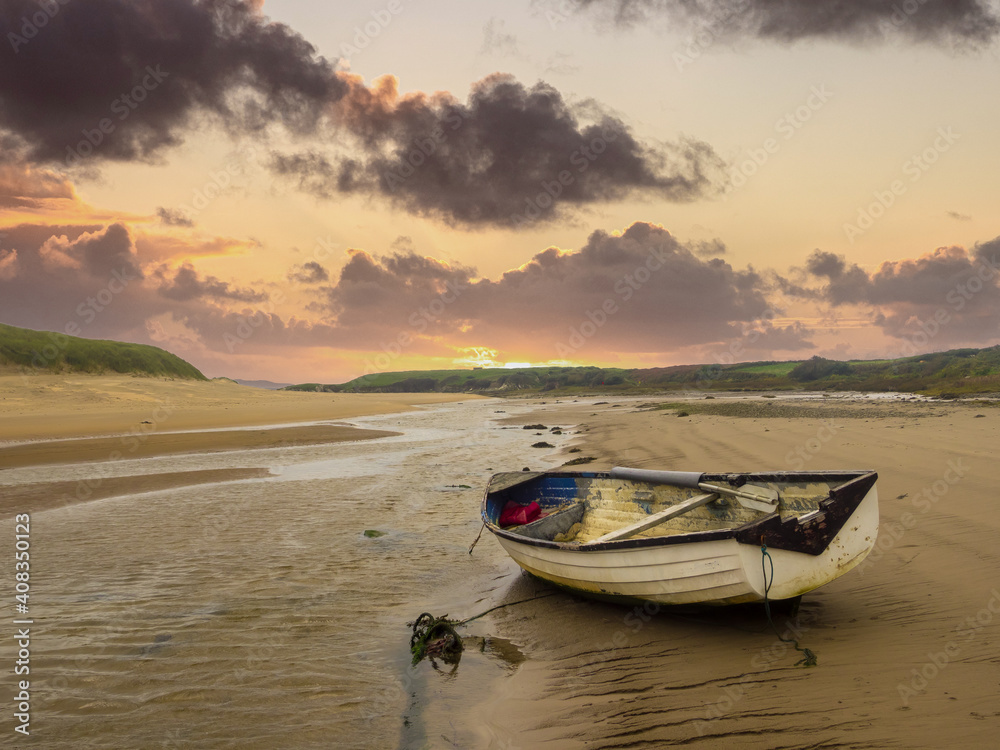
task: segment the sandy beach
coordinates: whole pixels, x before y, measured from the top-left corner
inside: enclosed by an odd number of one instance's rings
[[[760,612],[655,613],[573,600],[532,604],[510,615],[508,638],[530,644],[531,658],[506,686],[505,697],[492,706],[491,719],[512,722],[511,733],[525,747],[718,747],[983,748],[993,746],[1000,726],[1000,685],[996,678],[1000,649],[1000,562],[995,546],[1000,528],[1000,466],[993,455],[1000,436],[1000,408],[978,404],[857,401],[842,398],[795,402],[747,397],[717,398],[684,405],[690,416],[652,407],[666,398],[597,405],[541,404],[531,418],[546,425],[577,425],[576,456],[593,456],[596,461],[578,468],[600,470],[617,465],[695,470],[877,469],[881,523],[878,546],[860,568],[803,598],[798,617],[777,620],[781,633],[795,636],[819,657],[816,668],[795,667],[799,654],[769,631]],[[557,628],[540,627],[541,618],[560,624]]]
[[[153,431],[185,431],[347,419],[352,417],[398,412],[415,406],[462,400],[477,397],[451,394],[341,394],[267,390],[242,386],[228,380],[200,381],[117,375],[22,375],[0,373],[0,442],[147,433]]]
[[[88,669],[39,694],[38,721],[81,738],[95,716],[142,744],[170,736],[172,702],[192,707],[201,728],[215,725],[213,690],[250,714],[238,722],[219,724],[220,737],[244,747],[268,747],[283,724],[295,725],[297,746],[326,747],[326,721],[340,728],[343,747],[622,748],[688,747],[883,748],[992,747],[999,729],[1000,557],[997,553],[1000,409],[986,404],[833,398],[808,400],[722,394],[661,409],[676,398],[487,401],[454,408],[455,427],[439,434],[442,418],[359,420],[361,426],[289,424],[394,413],[450,397],[273,393],[220,383],[70,377],[2,385],[0,480],[6,481],[0,515],[31,511],[43,546],[66,555],[67,576],[40,587],[42,601],[65,602],[47,615],[58,627],[40,645],[51,671],[83,658]],[[478,495],[490,472],[558,464],[579,457],[594,457],[582,470],[615,466],[712,470],[877,469],[882,524],[877,548],[860,568],[804,597],[797,616],[775,616],[777,628],[817,655],[816,667],[796,665],[799,654],[770,631],[760,608],[684,612],[609,605],[551,591],[521,573],[487,534],[471,557],[466,548],[478,529]],[[547,597],[497,611],[467,627],[468,650],[455,674],[408,666],[405,620],[424,610],[463,616],[541,594]],[[118,612],[133,625],[115,627],[97,649],[66,616],[84,606],[92,625]],[[265,733],[248,718],[264,708],[244,686],[270,683],[284,712]],[[191,687],[166,699],[147,692],[142,673],[169,681],[182,668]],[[127,439],[139,445],[113,477],[96,472]],[[286,477],[274,474],[274,460],[247,458],[279,447]],[[311,666],[317,639],[340,655]],[[201,654],[190,669],[166,660],[172,654]],[[336,712],[302,699],[315,693],[335,702]],[[232,617],[243,645],[230,655]],[[155,540],[134,534],[148,524],[159,524]],[[336,440],[353,451],[329,463]],[[110,549],[110,569],[90,567]],[[364,538],[367,527],[386,531],[385,539]],[[520,426],[545,424],[544,439]],[[532,449],[529,444],[545,439],[556,448]],[[274,429],[210,430],[275,424]],[[261,661],[261,648],[283,660]],[[297,608],[294,630],[283,618]]]

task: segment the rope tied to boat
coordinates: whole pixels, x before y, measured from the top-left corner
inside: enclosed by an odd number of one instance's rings
[[[468,550],[468,554],[471,555],[475,547],[479,541],[482,535],[483,530],[485,530],[486,525],[485,521],[484,521],[476,538]]]
[[[764,582],[764,603],[766,616],[773,631],[780,641],[792,644],[796,650],[804,655],[794,666],[802,665],[806,667],[816,666],[818,662],[816,655],[808,648],[801,647],[796,639],[783,637],[779,632],[771,616],[769,597],[769,593],[774,577],[774,563],[767,549],[766,544],[762,542],[761,548],[762,556],[762,570]],[[770,578],[767,568],[770,564]]]

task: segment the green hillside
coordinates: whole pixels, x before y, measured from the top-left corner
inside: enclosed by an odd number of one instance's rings
[[[313,383],[290,386],[285,390],[318,390],[338,392],[463,392],[548,391],[556,389],[588,388],[622,389],[639,386],[639,382],[629,376],[630,370],[615,368],[581,367],[539,367],[535,368],[484,368],[469,370],[445,370],[392,372],[372,374],[338,385],[326,385]]]
[[[121,373],[206,380],[205,376],[195,367],[179,357],[154,346],[73,337],[63,334],[26,329],[0,324],[0,369],[16,370],[20,372],[74,372],[94,374]]]
[[[943,396],[1000,393],[1000,346],[986,349],[961,349],[890,360],[855,360],[843,362],[816,357],[802,361],[744,363],[729,365],[688,365],[643,369],[584,367],[488,368],[481,369],[388,372],[367,375],[342,384],[311,383],[289,386],[290,390],[345,392],[458,392],[500,394],[511,392],[569,394],[582,392],[623,393],[644,393],[687,390],[710,391],[825,390],[882,392],[891,391]]]

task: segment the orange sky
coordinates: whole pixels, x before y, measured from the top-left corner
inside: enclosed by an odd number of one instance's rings
[[[998,23],[990,5],[927,0],[911,13],[860,0],[820,19],[805,1],[778,19],[706,1],[701,16],[670,2],[632,4],[624,17],[617,3],[356,3],[349,10],[302,0],[209,12],[211,3],[185,0],[156,15],[127,3],[116,22],[129,31],[106,42],[109,21],[82,0],[63,6],[29,37],[23,23],[38,6],[13,0],[0,13],[4,38],[0,104],[0,323],[153,344],[183,356],[211,376],[339,383],[368,371],[466,366],[472,362],[563,362],[637,366],[807,357],[872,358],[1000,342],[1000,243],[995,208],[1000,187],[995,80]]]

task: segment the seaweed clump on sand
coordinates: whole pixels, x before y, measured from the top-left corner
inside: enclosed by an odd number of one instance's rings
[[[461,622],[449,620],[446,615],[438,618],[431,614],[424,612],[413,622],[408,624],[413,628],[410,643],[413,665],[417,664],[425,658],[440,659],[446,663],[455,664],[460,658],[463,648],[462,642],[454,627]]]

